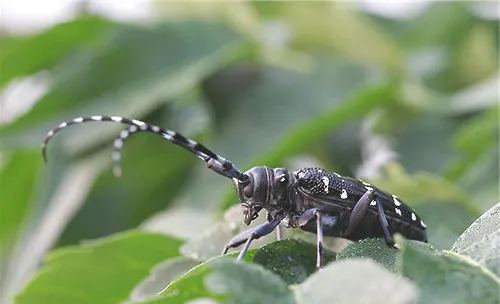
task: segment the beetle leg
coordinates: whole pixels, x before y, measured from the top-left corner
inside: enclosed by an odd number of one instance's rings
[[[244,243],[244,246],[238,255],[237,260],[241,260],[246,253],[249,247],[252,240],[257,239],[270,233],[278,226],[282,219],[282,218],[278,217],[268,222],[266,222],[253,228],[246,230],[232,238],[229,243],[225,247],[222,252],[222,254],[226,254],[229,249],[232,248],[237,247]]]
[[[282,225],[280,224],[276,227],[275,232],[276,230],[276,238],[278,241],[282,240],[283,234],[283,232]],[[272,221],[273,218],[272,217],[270,213],[267,214],[267,219],[268,221]]]
[[[298,222],[299,227],[303,227],[309,223],[316,217],[316,221],[317,233],[316,231],[317,239],[317,259],[316,266],[319,270],[322,266],[323,254],[323,228],[332,228],[336,224],[338,220],[338,216],[333,216],[322,214],[317,208],[313,208],[307,210],[299,217]]]
[[[373,190],[369,190],[360,198],[354,207],[350,215],[348,225],[343,235],[347,235],[353,231],[356,226],[360,223],[366,212],[370,204],[374,199]]]
[[[373,190],[369,190],[360,198],[353,209],[349,218],[349,222],[344,235],[347,235],[353,231],[356,226],[360,223],[366,212],[371,202],[374,201],[376,202],[380,224],[384,233],[384,237],[386,242],[388,246],[393,247],[394,243],[393,239],[388,227],[389,227],[387,219],[383,209],[383,206],[379,199],[374,195]]]
[[[282,225],[278,225],[276,228],[276,238],[278,241],[282,240],[283,236],[283,230]]]
[[[376,198],[379,220],[383,230],[386,242],[389,247],[394,247],[395,243],[394,242],[391,234],[388,227],[389,227],[387,219],[385,213],[384,213],[382,204],[378,198]]]

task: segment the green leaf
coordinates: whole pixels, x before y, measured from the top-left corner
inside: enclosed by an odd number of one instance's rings
[[[500,277],[500,203],[497,203],[496,205],[486,212],[465,230],[464,232],[453,245],[451,250],[458,253],[469,257],[484,266]]]
[[[2,254],[8,252],[8,248],[12,245],[28,215],[31,213],[33,205],[36,200],[39,179],[41,175],[40,172],[42,164],[39,151],[19,151],[9,155],[5,155],[6,161],[0,169],[0,208],[1,212],[0,229],[0,250]]]
[[[2,54],[0,57],[0,65],[2,68],[2,73],[0,73],[0,87],[4,85],[9,81],[17,77],[28,75],[51,67],[65,57],[79,48],[93,44],[114,24],[103,19],[91,16],[86,16],[69,22],[59,24],[45,31],[30,37],[2,47]]]
[[[386,304],[395,303],[414,303],[417,297],[418,290],[414,284],[408,280],[392,273],[378,264],[370,260],[357,258],[343,260],[332,263],[309,277],[306,281],[299,285],[295,290],[298,303],[347,303],[351,304],[364,303],[382,303]]]
[[[183,277],[169,285],[161,294],[167,297],[158,299],[146,303],[184,303],[190,300],[201,298],[208,298],[216,300],[220,303],[295,303],[293,296],[285,283],[276,275],[259,265],[238,261],[224,257],[212,260],[197,267]]]
[[[467,168],[471,166],[481,156],[487,152],[493,147],[498,146],[498,128],[497,128],[499,121],[498,113],[499,109],[496,107],[477,115],[465,122],[456,130],[452,140],[454,145],[463,155],[461,159],[455,163],[451,170],[450,175],[455,179],[466,173]],[[477,134],[482,134],[482,136],[477,136]]]
[[[352,258],[368,258],[382,265],[391,271],[395,271],[396,258],[396,254],[397,250],[393,248],[389,248],[383,239],[367,239],[352,243],[345,248],[337,254],[337,260]]]
[[[33,134],[40,134],[40,129],[46,129],[61,120],[69,117],[103,113],[139,118],[166,102],[193,87],[203,78],[220,66],[235,59],[243,49],[243,41],[230,30],[219,24],[211,22],[194,22],[165,23],[149,28],[144,27],[124,26],[116,28],[109,32],[100,43],[99,47],[83,49],[69,59],[62,61],[54,72],[56,78],[52,90],[39,100],[31,110],[10,124],[2,128],[0,133],[7,143],[16,143],[21,135],[33,140]],[[116,133],[118,126],[108,127],[99,133],[109,136]],[[95,135],[79,137],[84,141],[96,142]],[[105,136],[99,136],[101,141]]]
[[[460,151],[460,157],[453,162],[446,175],[458,182],[462,187],[470,196],[474,198],[474,202],[483,212],[491,207],[491,203],[498,200],[498,194],[499,174],[498,170],[489,170],[491,168],[499,166],[499,137],[498,126],[499,122],[498,111],[498,107],[494,107],[474,116],[463,123],[453,136],[453,143],[456,149]],[[481,137],[476,135],[481,133]]]
[[[270,270],[281,277],[287,284],[295,284],[303,282],[308,277],[317,270],[316,265],[316,259],[317,255],[316,245],[299,240],[291,239],[279,241],[267,245],[257,250],[253,258],[254,263],[259,264]],[[323,257],[323,265],[335,260],[335,253],[325,250]]]
[[[395,132],[394,148],[398,156],[398,161],[408,172],[413,173],[417,170],[442,175],[450,164],[452,159],[456,157],[456,153],[449,144],[449,139],[453,134],[459,124],[456,120],[442,115],[429,114],[423,115],[413,120],[407,120]],[[426,154],[419,149],[415,149],[415,147],[425,147]],[[389,121],[393,121],[389,117],[385,117]]]
[[[293,34],[293,43],[296,47],[307,50],[320,48],[338,54],[378,66],[383,66],[389,70],[400,71],[403,57],[397,45],[367,17],[363,13],[344,3],[318,2],[257,2],[253,4],[263,16],[267,20],[274,17],[284,23],[286,27],[290,27]],[[365,37],[361,40],[357,37]]]
[[[249,225],[245,225],[242,220],[241,206],[235,204],[224,213],[224,221],[216,223],[203,231],[198,233],[198,236],[193,238],[184,244],[181,248],[181,253],[187,257],[201,261],[205,261],[211,258],[219,256],[222,250],[234,236],[240,232],[253,228],[267,221],[265,217],[260,217],[255,220]],[[250,248],[259,248],[267,244],[276,240],[276,233],[272,233],[252,242]]]
[[[485,268],[475,262],[464,256],[451,252],[433,250],[428,244],[413,242],[398,241],[401,245],[401,252],[398,257],[398,268],[401,273],[409,278],[419,286],[421,290],[419,303],[453,303],[457,304],[464,303],[496,303],[500,300],[498,291],[500,286],[500,280]]]
[[[163,235],[137,231],[128,232],[97,240],[84,243],[82,245],[63,248],[54,251],[47,256],[45,263],[23,292],[16,298],[16,303],[116,303],[125,300],[134,286],[149,274],[150,269],[155,265],[163,260],[173,257],[178,256],[179,240]]]
[[[419,214],[427,226],[428,242],[441,249],[449,249],[461,233],[465,230],[468,225],[474,221],[477,216],[462,205],[454,202],[450,202],[430,201],[424,203],[418,204],[417,209]]]
[[[151,271],[150,275],[136,286],[132,292],[130,298],[131,301],[143,301],[155,297],[168,285],[173,281],[181,276],[199,264],[199,262],[193,260],[185,257],[175,257],[167,260],[155,266]]]

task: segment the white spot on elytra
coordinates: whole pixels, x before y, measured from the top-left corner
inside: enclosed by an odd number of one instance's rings
[[[348,195],[346,190],[344,189],[342,189],[340,197],[343,199],[347,199]]]
[[[101,121],[102,120],[102,116],[91,116],[91,119],[95,121]]]
[[[400,216],[402,215],[401,210],[399,208],[395,208],[395,212]]]
[[[122,118],[117,116],[111,116],[111,120],[117,122],[121,122],[122,120]]]
[[[421,226],[425,228],[427,227],[423,221],[420,221]]]
[[[79,123],[83,122],[83,117],[79,117],[72,120],[76,123]]]
[[[397,196],[393,195],[392,198],[393,196],[393,201],[395,205],[396,206],[400,206],[402,203],[398,200]]]
[[[415,213],[412,212],[411,217],[413,221],[416,221],[417,219]]]
[[[281,176],[279,180],[280,182],[284,182],[285,180],[285,176]]]
[[[63,128],[67,126],[67,123],[65,122],[63,122],[59,124],[58,127],[59,128]]]
[[[53,136],[54,132],[55,131],[50,130],[47,134],[47,137],[49,137]]]
[[[329,177],[323,176],[322,179],[323,184],[324,182],[325,188],[324,190],[326,194],[327,193],[329,192],[329,182],[330,182],[328,178]]]
[[[376,206],[376,204],[377,204],[375,200],[372,200],[370,204],[372,206]]]

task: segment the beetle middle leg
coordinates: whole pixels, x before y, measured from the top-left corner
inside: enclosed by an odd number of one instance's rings
[[[242,232],[231,239],[229,243],[225,247],[222,252],[222,254],[226,254],[229,249],[240,246],[242,243],[244,246],[238,255],[237,260],[241,260],[246,253],[249,247],[252,240],[257,239],[270,233],[278,226],[282,220],[281,216],[276,218],[255,227]]]
[[[348,234],[353,231],[355,227],[359,224],[366,213],[366,211],[373,200],[377,206],[378,216],[384,235],[385,240],[388,246],[393,247],[394,243],[392,236],[389,230],[388,222],[385,214],[383,208],[382,204],[378,198],[374,193],[373,190],[369,190],[360,198],[354,207],[350,215],[348,225],[344,234]]]
[[[316,266],[319,270],[322,266],[323,254],[323,230],[328,229],[332,229],[336,225],[338,221],[338,217],[324,214],[316,208],[312,208],[307,210],[299,217],[298,222],[299,227],[303,227],[310,223],[315,217],[316,219],[317,250],[317,257]]]

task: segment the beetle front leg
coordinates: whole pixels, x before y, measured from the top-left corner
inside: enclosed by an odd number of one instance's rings
[[[337,216],[333,216],[322,214],[317,208],[313,208],[307,210],[299,217],[298,222],[299,227],[303,227],[310,223],[315,217],[316,219],[317,250],[317,257],[316,266],[319,270],[322,266],[323,254],[323,230],[326,228],[331,229],[337,224],[338,218]]]
[[[270,221],[257,226],[257,227],[246,230],[232,238],[229,243],[225,247],[222,252],[222,254],[226,254],[229,249],[232,248],[237,247],[244,243],[245,244],[238,256],[236,260],[241,260],[246,253],[249,247],[252,240],[257,239],[270,233],[278,226],[282,219],[278,217]]]

